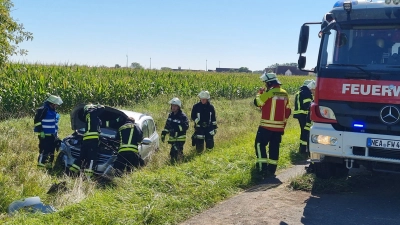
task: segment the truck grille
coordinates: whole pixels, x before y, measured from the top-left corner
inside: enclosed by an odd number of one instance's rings
[[[383,107],[388,105],[392,105],[394,104],[382,103],[370,103],[366,104],[364,103],[339,101],[321,100],[319,105],[324,106],[331,108],[334,112],[336,117],[337,123],[331,126],[336,130],[341,131],[358,132],[363,133],[380,134],[393,135],[400,136],[400,127],[398,124],[390,125],[385,124],[381,121],[380,116],[380,112]],[[356,128],[352,126],[356,123],[363,123],[365,126],[365,128]],[[394,105],[399,108],[400,108],[400,105]]]
[[[372,157],[388,159],[393,159],[400,160],[400,150],[392,150],[377,148],[369,148],[368,155],[365,157]],[[353,147],[353,154],[356,155],[361,156],[365,156],[366,152],[366,148],[362,147]]]

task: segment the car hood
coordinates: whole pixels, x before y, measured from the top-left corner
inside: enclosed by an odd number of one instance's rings
[[[137,123],[144,114],[126,110],[122,110],[107,106],[105,106],[105,110],[104,111],[99,117],[102,121],[104,123],[107,121],[112,121],[117,119],[118,118],[122,119],[119,124],[115,124],[115,126],[119,126],[123,123],[125,122],[128,117],[133,117]],[[84,107],[87,104],[79,104],[72,110],[70,114],[71,122],[71,126],[72,130],[78,130],[84,128],[85,128]],[[117,129],[120,127],[112,127],[112,126],[109,128]]]

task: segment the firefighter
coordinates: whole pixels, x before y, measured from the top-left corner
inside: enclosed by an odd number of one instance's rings
[[[185,143],[186,139],[186,132],[189,126],[189,122],[188,118],[182,110],[182,102],[178,98],[174,98],[169,101],[169,103],[171,106],[171,111],[168,116],[164,129],[161,134],[161,139],[163,143],[167,134],[169,135],[168,143],[171,144],[170,156],[172,161],[176,161],[183,158],[183,147]]]
[[[300,129],[301,129],[300,136],[299,153],[304,154],[308,154],[308,147],[309,129],[311,126],[311,122],[309,118],[309,111],[310,105],[313,100],[313,96],[311,90],[308,86],[312,83],[311,87],[315,88],[315,80],[305,80],[303,85],[300,89],[295,95],[295,108],[293,113],[293,117],[299,121]]]
[[[39,143],[39,153],[38,162],[37,166],[44,168],[52,168],[52,164],[54,159],[54,153],[57,146],[60,142],[58,135],[58,125],[60,114],[55,109],[63,103],[62,99],[58,96],[54,95],[49,95],[42,106],[36,110],[36,113],[34,119],[34,132],[38,135]]]
[[[82,166],[84,173],[88,178],[92,177],[94,172],[93,168],[95,167],[99,145],[99,138],[101,131],[101,126],[102,122],[99,117],[101,115],[105,108],[103,105],[98,104],[96,105],[92,104],[88,104],[84,106],[84,117],[86,122],[85,126],[85,132],[83,135],[83,139],[79,159],[75,160],[75,161],[69,168],[70,172],[76,173],[80,172]]]
[[[116,161],[114,164],[114,168],[122,172],[125,170],[130,172],[133,171],[134,167],[138,168],[144,165],[144,161],[139,154],[138,147],[141,142],[143,138],[143,133],[139,126],[135,123],[135,119],[131,117],[128,117],[125,124],[120,127],[116,136],[116,141],[120,140],[120,144]]]
[[[280,143],[283,135],[287,120],[291,113],[289,98],[287,92],[279,86],[282,85],[274,73],[265,73],[259,78],[265,83],[266,89],[261,87],[254,101],[254,105],[261,108],[261,122],[258,129],[255,141],[255,151],[257,158],[257,164],[256,164],[263,177],[270,176],[275,176],[276,169],[278,164]],[[269,148],[268,155],[266,149],[267,144]]]
[[[191,114],[191,118],[195,124],[195,131],[192,137],[192,146],[196,146],[196,151],[200,152],[204,150],[204,142],[205,142],[207,150],[212,150],[214,146],[214,136],[217,132],[217,128],[216,115],[214,106],[210,102],[210,95],[208,91],[201,91],[198,95],[200,101],[193,106]]]

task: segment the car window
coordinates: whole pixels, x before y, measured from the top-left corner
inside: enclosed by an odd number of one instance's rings
[[[148,138],[149,136],[149,132],[148,123],[146,119],[142,124],[143,139],[144,138]]]
[[[153,120],[149,119],[147,121],[149,133],[150,137],[155,131],[155,125]]]

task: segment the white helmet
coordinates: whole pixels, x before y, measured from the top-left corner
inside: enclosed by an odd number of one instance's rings
[[[180,99],[175,97],[176,98],[174,98],[169,101],[169,104],[173,105],[177,105],[181,108],[182,107],[182,103]]]
[[[87,110],[92,109],[96,108],[96,105],[92,104],[88,104],[84,106],[84,111],[89,111]]]
[[[311,82],[315,80],[311,79],[310,80],[306,80],[304,81],[302,86],[306,86]]]
[[[45,205],[43,204],[38,196],[35,197],[32,197],[26,198],[22,200],[18,200],[11,203],[8,208],[8,212],[11,216],[12,215],[17,211],[24,208],[30,212],[36,212],[49,213],[56,212],[55,208],[53,206],[49,205]]]
[[[276,81],[279,84],[281,84],[277,77],[275,73],[265,73],[261,76],[260,77],[261,81],[266,82]]]
[[[51,95],[45,100],[48,102],[49,102],[53,104],[60,105],[64,102],[62,100],[59,96]]]
[[[208,91],[201,91],[198,95],[199,98],[202,99],[210,99],[210,95]]]
[[[307,86],[310,90],[314,90],[316,87],[316,83],[313,79],[311,82],[307,84]]]

